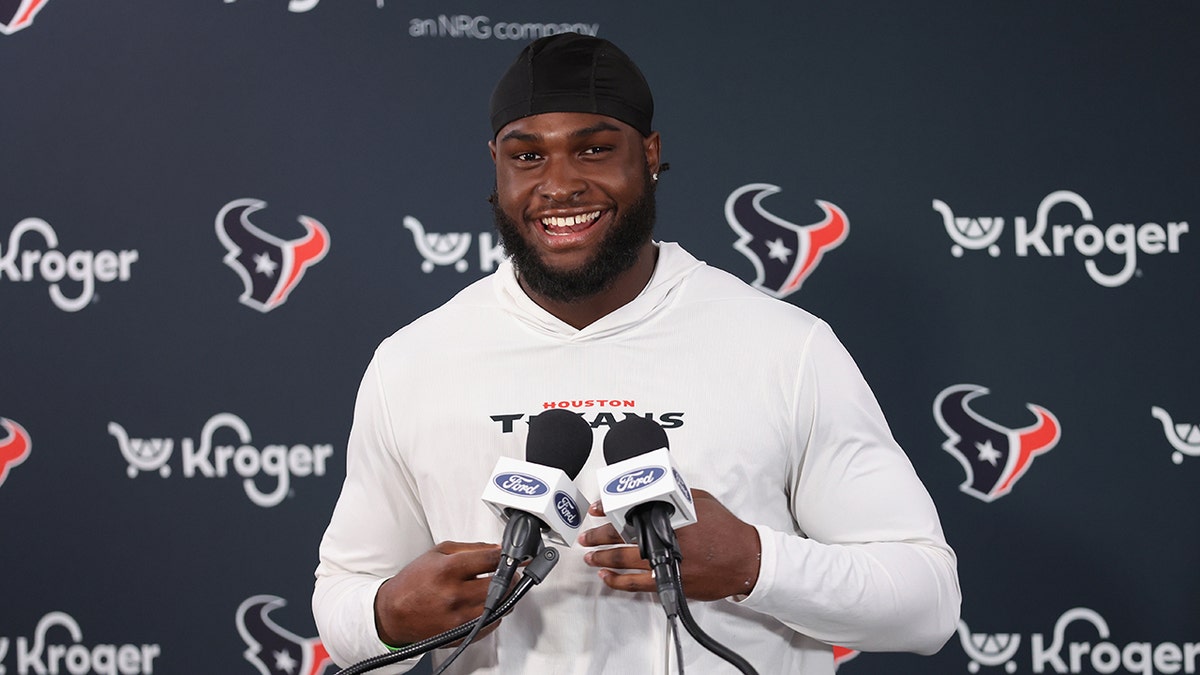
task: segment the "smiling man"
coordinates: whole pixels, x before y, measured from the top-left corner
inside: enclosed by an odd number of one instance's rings
[[[496,191],[492,198],[497,228],[520,276],[521,286],[539,305],[579,329],[628,302],[644,288],[652,273],[658,252],[651,239],[655,215],[653,190],[660,170],[658,133],[649,128],[654,105],[648,85],[634,64],[610,43],[571,35],[539,41],[526,50],[498,84],[491,103],[494,140],[488,144],[496,167]]]
[[[497,227],[506,251],[512,256],[523,289],[544,308],[580,329],[632,299],[649,281],[657,255],[651,239],[654,220],[653,184],[657,179],[659,141],[656,132],[645,138],[628,125],[595,113],[541,113],[506,124],[498,138],[489,144],[497,170],[497,190],[492,199]]]
[[[698,522],[678,529],[683,587],[698,624],[762,673],[832,674],[834,644],[854,649],[935,652],[954,633],[960,601],[955,558],[942,533],[937,513],[853,361],[825,323],[697,260],[678,245],[653,241],[654,195],[662,168],[650,89],[634,62],[607,40],[570,34],[541,39],[525,48],[499,82],[491,100],[494,218],[510,260],[445,304],[383,341],[363,377],[348,448],[346,482],[321,546],[313,609],[324,644],[337,662],[347,664],[441,633],[478,617],[499,555],[502,525],[478,497],[498,457],[523,458],[529,420],[547,409],[569,408],[591,425],[594,449],[575,482],[591,500],[600,496],[595,477],[607,428],[632,415],[657,421],[666,429],[673,458],[693,488]],[[507,617],[469,646],[447,673],[654,674],[727,672],[731,667],[690,639],[675,648],[646,562],[617,533],[594,503],[576,545],[563,551],[558,568]],[[408,661],[390,668],[400,673],[416,665]]]

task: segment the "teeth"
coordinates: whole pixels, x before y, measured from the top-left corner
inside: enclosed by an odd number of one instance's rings
[[[542,226],[557,228],[567,228],[588,223],[597,219],[600,215],[600,211],[596,211],[590,213],[573,216],[563,217],[548,217],[541,219]]]

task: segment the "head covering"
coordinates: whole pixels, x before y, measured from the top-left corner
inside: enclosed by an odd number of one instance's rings
[[[490,101],[490,119],[494,136],[507,124],[524,117],[547,112],[586,112],[609,116],[628,124],[646,137],[651,133],[653,101],[649,86],[641,72],[629,57],[609,41],[575,33],[564,33],[538,39],[527,46],[498,82]]]

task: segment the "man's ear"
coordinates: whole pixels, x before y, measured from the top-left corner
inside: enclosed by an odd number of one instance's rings
[[[652,173],[657,174],[660,168],[660,137],[658,131],[653,131],[650,135],[645,137],[643,140],[646,163]]]
[[[495,163],[496,159],[496,153],[497,151],[495,141],[494,139],[488,142],[488,146],[489,148],[492,161]]]

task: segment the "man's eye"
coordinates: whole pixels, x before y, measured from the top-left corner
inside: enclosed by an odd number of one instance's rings
[[[526,162],[532,161],[536,161],[540,157],[536,153],[530,152],[524,152],[516,154],[514,157],[517,161]]]
[[[603,154],[611,149],[605,146],[593,146],[584,151],[584,154],[593,155]]]

